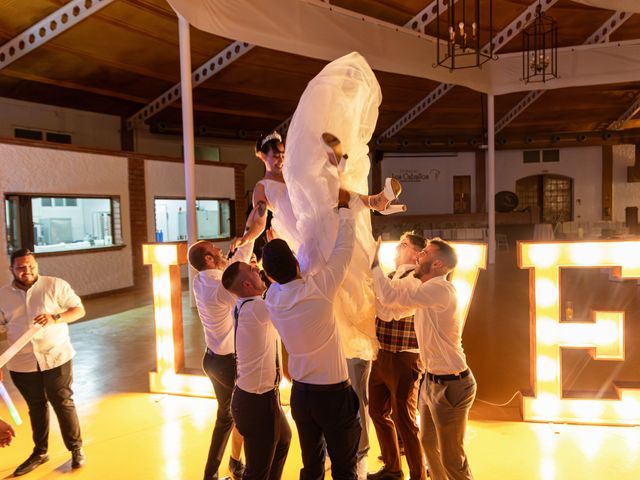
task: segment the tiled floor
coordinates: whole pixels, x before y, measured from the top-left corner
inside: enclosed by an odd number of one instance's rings
[[[75,395],[83,430],[88,463],[84,469],[71,472],[68,452],[64,448],[54,420],[50,446],[51,461],[25,476],[25,480],[66,478],[69,474],[78,479],[201,479],[216,408],[216,400],[148,394],[148,373],[154,366],[152,306],[130,307],[146,303],[144,295],[134,299],[123,296],[87,301],[87,310],[94,319],[71,325],[72,339],[78,353],[74,361]],[[517,408],[497,409],[478,402],[472,412],[467,444],[470,462],[476,479],[504,480],[537,479],[614,479],[619,480],[636,479],[640,470],[640,428],[578,426],[526,423],[519,421]],[[25,404],[8,379],[6,384],[25,423],[17,429],[18,436],[11,447],[0,451],[0,478],[7,478],[16,466],[28,456],[32,448]],[[187,367],[198,368],[203,345],[201,328],[189,308],[184,306],[186,358]],[[300,455],[294,423],[290,422],[294,431],[293,442],[285,470],[285,479],[297,479],[300,466]],[[372,433],[372,448],[369,458],[369,471],[378,470],[379,448]],[[497,401],[510,387],[505,387],[496,393],[485,388],[483,396]],[[0,405],[0,415],[8,417],[4,404]],[[123,308],[131,308],[123,313],[112,313]],[[225,473],[226,455],[221,474]]]

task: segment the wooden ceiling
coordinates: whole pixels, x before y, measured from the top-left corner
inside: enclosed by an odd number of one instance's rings
[[[177,18],[165,0],[117,0],[0,71],[0,96],[109,114],[128,118],[179,81],[179,57]],[[306,84],[325,65],[322,61],[256,47],[232,63],[194,90],[195,123],[200,132],[218,136],[245,138],[272,129],[290,117]],[[549,90],[499,133],[504,143],[532,137],[581,132],[600,132],[621,116],[640,94],[640,81],[631,83]],[[463,87],[455,87],[386,143],[387,148],[400,148],[409,144],[427,149],[445,139],[460,145],[481,139],[486,128],[484,95]],[[376,71],[384,96],[374,139],[394,123],[439,85],[435,81]],[[580,45],[610,17],[614,12],[589,7],[567,0],[560,0],[546,12],[558,22],[560,46]],[[0,45],[5,43],[68,2],[58,0],[0,0]],[[331,4],[403,26],[430,3],[426,0],[330,0]],[[192,63],[194,70],[234,41],[191,28]],[[494,34],[506,26],[531,4],[532,0],[493,0]],[[180,102],[176,102],[147,120],[154,132],[177,133],[180,128]],[[640,38],[640,15],[634,15],[611,35],[610,42]],[[496,97],[496,120],[510,111],[526,94],[516,93]],[[517,53],[521,48],[521,39],[519,35],[500,51]],[[624,126],[630,129],[640,128],[640,114]],[[435,34],[434,24],[427,26],[427,33]]]

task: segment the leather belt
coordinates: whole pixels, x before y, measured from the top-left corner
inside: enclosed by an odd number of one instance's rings
[[[442,383],[448,381],[460,380],[467,377],[470,373],[470,369],[466,369],[458,374],[454,374],[438,375],[427,372],[427,378],[431,381],[437,383]]]
[[[351,383],[348,379],[345,381],[333,384],[311,384],[300,382],[293,380],[292,384],[292,388],[297,390],[315,392],[321,392],[340,391],[350,387]]]

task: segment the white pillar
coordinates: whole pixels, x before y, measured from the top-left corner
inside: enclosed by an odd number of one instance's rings
[[[494,265],[496,252],[495,215],[495,123],[494,100],[494,94],[487,94],[487,119],[488,133],[487,137],[488,151],[487,174],[486,182],[487,188],[488,231],[489,243],[489,263]]]
[[[180,66],[183,142],[184,171],[185,183],[187,226],[187,242],[190,246],[197,241],[195,177],[195,152],[192,95],[192,85],[190,41],[189,23],[178,13],[179,28]],[[194,270],[189,267],[189,291],[192,292]],[[190,294],[192,308],[194,304],[192,293]]]

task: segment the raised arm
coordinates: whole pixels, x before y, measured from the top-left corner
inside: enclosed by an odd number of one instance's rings
[[[245,228],[245,232],[243,236],[236,239],[232,242],[231,249],[234,250],[248,243],[256,240],[262,233],[265,230],[267,217],[267,210],[268,202],[265,194],[264,187],[261,183],[257,183],[253,192],[253,208],[248,217]]]
[[[407,307],[394,304],[384,304],[379,297],[376,297],[376,311],[377,317],[386,322],[402,319],[414,315],[416,308],[413,306]],[[416,287],[419,285],[419,281],[410,275],[404,278],[394,279],[390,280],[391,285],[404,285],[404,288],[409,288],[412,286]]]
[[[345,276],[352,257],[355,240],[355,221],[352,210],[346,208],[339,208],[339,227],[335,245],[326,264],[317,273],[313,275],[313,278],[319,288],[329,297],[333,297],[342,283]]]
[[[384,274],[379,266],[375,266],[373,269],[374,291],[380,302],[385,305],[414,308],[427,307],[439,309],[444,309],[449,304],[450,298],[448,291],[441,285],[434,284],[430,282],[422,283],[392,283]]]

